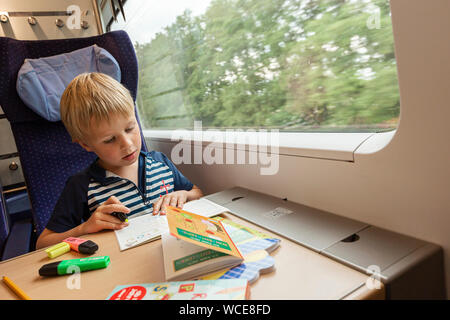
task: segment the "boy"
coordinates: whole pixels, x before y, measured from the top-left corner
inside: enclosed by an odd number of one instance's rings
[[[134,103],[129,91],[113,78],[101,73],[85,73],[76,77],[66,88],[61,98],[60,106],[61,118],[72,139],[87,151],[95,153],[98,157],[88,168],[69,178],[46,227],[39,237],[36,244],[37,249],[58,243],[68,237],[75,237],[108,229],[118,230],[129,225],[110,214],[114,212],[121,212],[132,218],[150,212],[163,214],[167,205],[182,207],[185,202],[200,198],[202,194],[201,190],[184,177],[164,154],[153,151],[149,153],[141,152],[141,135],[134,111]]]

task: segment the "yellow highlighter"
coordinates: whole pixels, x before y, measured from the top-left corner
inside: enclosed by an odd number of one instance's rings
[[[19,298],[23,300],[31,300],[31,298],[21,289],[10,279],[6,276],[3,276],[3,281]]]
[[[70,251],[71,249],[69,244],[65,242],[60,242],[62,243],[59,243],[46,249],[45,251],[47,254],[50,259],[57,257],[65,253]]]

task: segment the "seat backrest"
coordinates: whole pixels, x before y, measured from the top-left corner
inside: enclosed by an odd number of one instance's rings
[[[16,90],[17,74],[26,58],[34,59],[56,55],[69,52],[96,44],[110,53],[117,61],[121,70],[121,82],[130,92],[135,102],[137,93],[138,73],[137,60],[133,46],[126,32],[122,31],[116,31],[93,37],[50,40],[17,40],[5,37],[0,37],[0,104],[11,126],[21,162],[22,168],[30,199],[37,236],[43,231],[50,217],[54,207],[64,187],[66,181],[69,177],[85,168],[96,158],[95,154],[86,151],[72,141],[62,122],[50,122],[42,118],[23,103]],[[142,140],[142,150],[147,151],[147,149],[136,109],[136,114],[141,132]]]

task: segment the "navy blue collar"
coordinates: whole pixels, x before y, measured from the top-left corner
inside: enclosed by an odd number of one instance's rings
[[[120,178],[116,177],[106,177],[106,170],[98,164],[98,156],[95,161],[88,167],[88,172],[91,178],[96,181],[103,185],[105,185],[116,181]],[[147,155],[146,152],[141,150],[139,157],[138,171],[139,183],[138,187],[141,191],[145,185],[144,178],[145,180],[145,159]]]

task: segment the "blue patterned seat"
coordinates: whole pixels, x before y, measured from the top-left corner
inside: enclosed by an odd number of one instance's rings
[[[6,116],[10,123],[17,147],[31,203],[33,218],[37,236],[42,232],[46,225],[68,177],[85,168],[96,158],[95,154],[87,152],[77,144],[73,143],[61,121],[55,122],[50,122],[42,118],[26,106],[19,97],[16,88],[17,74],[26,58],[40,58],[69,52],[95,44],[107,50],[118,61],[122,74],[121,83],[130,90],[132,97],[136,100],[138,77],[138,71],[137,60],[133,46],[126,32],[122,31],[115,31],[92,37],[55,40],[17,40],[5,37],[0,37],[0,104]],[[142,134],[142,150],[148,151]]]
[[[24,204],[21,194],[10,197],[7,199],[5,198],[1,184],[0,185],[0,261],[9,259],[28,252],[34,247],[32,235],[32,225],[31,220],[28,216],[29,210],[29,205]],[[20,215],[20,219],[13,218],[12,215]]]

